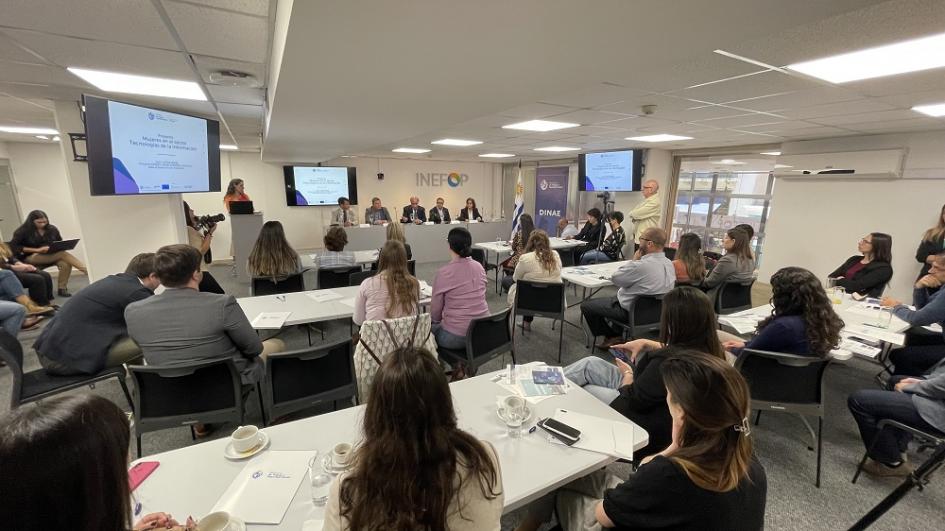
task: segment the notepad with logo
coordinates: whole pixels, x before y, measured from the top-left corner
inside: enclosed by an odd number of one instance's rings
[[[307,473],[307,465],[314,453],[310,451],[274,451],[270,450],[248,461],[246,465],[215,504],[211,512],[226,511],[249,524],[280,524],[297,491],[302,480]]]

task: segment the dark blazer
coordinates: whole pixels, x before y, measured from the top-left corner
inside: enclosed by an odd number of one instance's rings
[[[403,208],[403,212],[402,216],[401,221],[405,223],[410,223],[410,215],[412,211],[412,206],[408,205]],[[426,222],[427,220],[425,211],[424,207],[417,205],[417,218],[422,222]],[[408,221],[404,221],[405,218]]]
[[[917,279],[922,277],[928,274],[930,269],[930,264],[926,263],[926,260],[928,256],[937,254],[945,251],[945,238],[939,238],[936,240],[929,241],[924,239],[919,245],[916,252],[916,260],[922,264],[922,268]]]
[[[128,335],[124,315],[126,307],[131,303],[150,297],[153,293],[133,275],[123,273],[106,277],[93,283],[76,293],[46,326],[33,346],[36,351],[51,360],[86,374],[94,374],[104,369],[108,349],[118,340]]]
[[[836,284],[844,288],[847,292],[874,297],[880,297],[893,274],[893,269],[889,263],[872,261],[851,278],[846,278],[845,271],[862,259],[863,255],[855,255],[846,260],[843,264],[829,275],[830,278],[844,276],[845,278],[838,280]]]
[[[443,207],[443,215],[441,219],[436,207],[431,207],[429,214],[429,220],[436,224],[445,223],[449,223],[451,220],[450,216],[449,211],[446,207]]]
[[[471,218],[468,217],[468,212],[466,208],[463,208],[458,218],[456,218],[460,221],[481,220],[481,216],[478,208],[473,208],[473,217]]]
[[[633,453],[635,458],[640,458],[663,451],[672,441],[672,420],[666,401],[666,391],[660,372],[660,364],[674,352],[670,347],[658,350],[648,351],[638,358],[634,374],[634,382],[619,389],[619,396],[610,403],[611,407],[646,430],[649,435],[649,442],[647,446]]]

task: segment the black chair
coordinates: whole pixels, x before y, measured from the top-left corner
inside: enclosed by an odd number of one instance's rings
[[[262,395],[266,416],[270,421],[294,412],[309,408],[323,402],[351,398],[353,405],[357,405],[358,391],[353,361],[352,342],[349,338],[328,345],[272,354],[266,358],[266,376],[262,383]]]
[[[703,254],[704,257],[716,262],[720,259],[722,255],[720,253],[716,252],[708,251],[704,251]]]
[[[666,258],[670,260],[674,260],[677,250],[676,248],[668,247],[664,247],[664,253]]]
[[[480,263],[486,271],[495,267],[494,265],[486,263],[485,251],[481,249],[473,248],[471,251],[471,257],[476,261]]]
[[[416,275],[415,271],[416,269],[416,259],[408,260],[407,265],[408,272],[412,275]],[[376,261],[371,264],[371,271],[376,272],[378,268],[378,262]]]
[[[193,425],[217,422],[233,422],[240,426],[245,418],[240,375],[233,360],[228,358],[208,361],[199,361],[170,366],[129,366],[129,371],[135,383],[134,424],[138,457],[141,457],[141,437],[144,433],[182,426],[190,426],[193,437]]]
[[[567,267],[574,266],[575,262],[573,250],[569,248],[570,249],[561,249],[555,250],[559,255],[561,262],[562,267]]]
[[[22,346],[16,338],[0,329],[0,360],[6,363],[12,373],[13,379],[11,394],[10,408],[14,409],[21,405],[51,397],[57,394],[86,386],[93,388],[97,382],[103,381],[114,378],[118,381],[130,406],[133,407],[132,398],[125,381],[126,372],[124,367],[120,366],[106,369],[94,375],[55,376],[47,374],[42,368],[28,372],[23,372],[23,355]]]
[[[298,292],[305,291],[303,277],[305,270],[301,272],[293,274],[281,280],[277,280],[271,277],[253,277],[251,287],[251,296],[257,296],[279,294]]]
[[[515,363],[514,345],[512,340],[509,317],[512,309],[508,308],[500,312],[484,317],[472,320],[466,334],[466,350],[455,350],[439,347],[437,351],[441,359],[452,365],[464,364],[467,375],[474,375],[479,367],[496,357],[510,351],[513,363]]]
[[[654,337],[659,334],[662,308],[662,295],[656,296],[640,295],[635,298],[629,312],[628,321],[625,323],[607,319],[608,323],[621,329],[624,340],[645,337]],[[594,343],[596,343],[596,337],[594,337]]]
[[[363,281],[372,276],[377,272],[373,270],[366,270],[362,271],[354,272],[349,274],[348,286],[359,286]]]
[[[928,445],[935,446],[945,444],[945,434],[938,432],[929,432],[923,431],[891,419],[882,419],[877,424],[877,434],[870,443],[870,447],[864,454],[859,463],[851,482],[855,484],[862,471],[864,465],[869,454],[884,429],[898,429],[907,432],[917,439]]]
[[[361,267],[355,267],[351,268],[331,268],[319,269],[317,275],[318,289],[338,288],[349,286],[349,275],[361,271]]]
[[[561,283],[544,283],[519,280],[516,284],[516,291],[512,317],[512,335],[513,339],[517,315],[549,318],[564,322],[566,309],[565,286]],[[559,339],[558,362],[561,363],[563,343],[563,333],[564,325],[559,326]]]
[[[816,446],[816,458],[817,462],[815,486],[819,489],[821,470],[822,435],[824,412],[824,377],[831,358],[824,358],[750,349],[743,349],[734,365],[743,375],[748,383],[751,397],[751,409],[758,411],[755,422],[757,426],[761,411],[785,412],[797,414],[805,424]],[[817,416],[818,428],[816,434],[805,416]],[[813,444],[807,448],[813,450]]]
[[[746,284],[723,282],[718,288],[715,299],[715,310],[718,315],[725,315],[735,313],[752,308],[751,291],[755,280],[753,279],[750,283]]]

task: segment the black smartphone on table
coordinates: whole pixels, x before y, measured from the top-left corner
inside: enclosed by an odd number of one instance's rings
[[[574,428],[552,418],[548,418],[540,421],[537,425],[557,439],[569,446],[573,445],[580,440],[581,432]]]

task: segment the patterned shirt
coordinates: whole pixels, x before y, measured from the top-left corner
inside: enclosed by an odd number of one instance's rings
[[[351,268],[356,266],[356,262],[354,253],[349,251],[327,251],[317,254],[314,260],[316,267],[320,269],[328,269]]]

